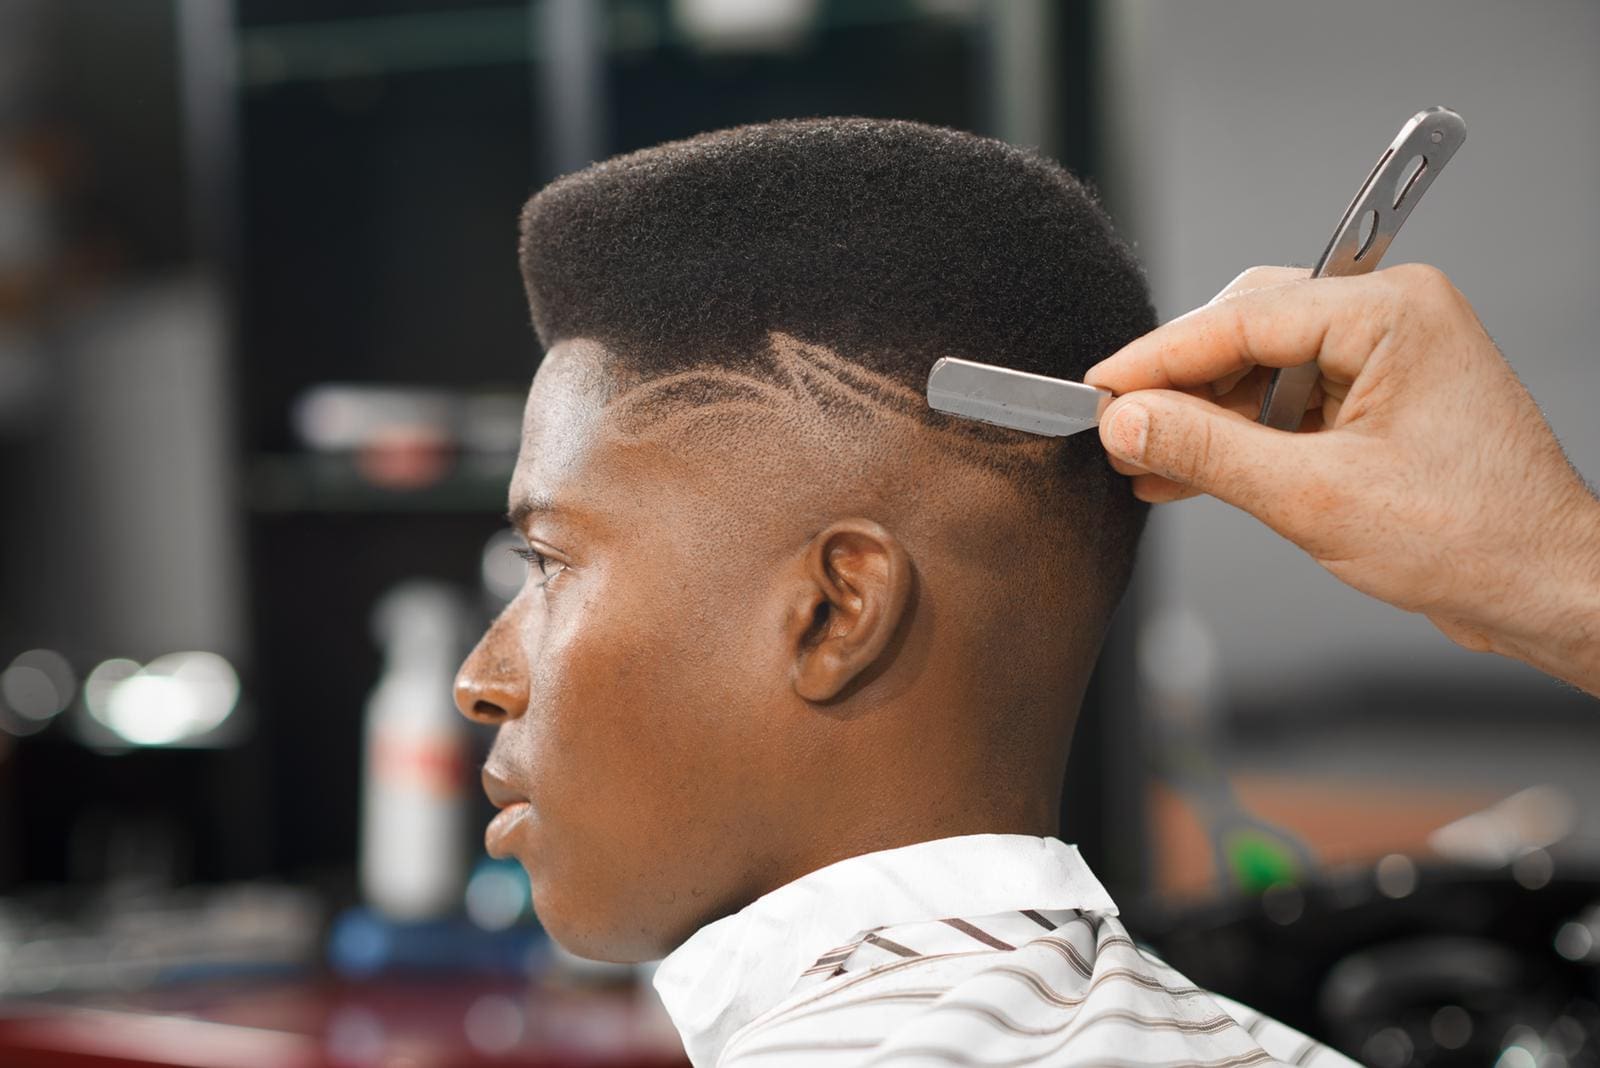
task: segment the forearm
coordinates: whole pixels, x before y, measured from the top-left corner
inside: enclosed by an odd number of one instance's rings
[[[1525,593],[1508,612],[1487,616],[1480,625],[1460,628],[1442,625],[1445,632],[1463,645],[1517,659],[1600,698],[1600,501],[1585,492],[1542,552],[1529,547],[1528,555],[1508,566],[1517,570],[1516,581]]]

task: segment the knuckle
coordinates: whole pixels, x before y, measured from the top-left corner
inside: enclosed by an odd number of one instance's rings
[[[1378,273],[1386,275],[1386,312],[1374,325],[1380,327],[1383,334],[1392,335],[1408,348],[1435,351],[1439,338],[1466,315],[1471,315],[1470,305],[1444,272],[1429,264],[1408,262]]]
[[[1403,295],[1412,300],[1421,300],[1434,303],[1453,299],[1456,289],[1447,275],[1440,269],[1432,265],[1423,263],[1407,263],[1391,268]]]

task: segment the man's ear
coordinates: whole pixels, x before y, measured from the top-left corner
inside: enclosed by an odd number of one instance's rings
[[[875,521],[850,517],[831,524],[806,544],[801,562],[803,579],[801,592],[793,606],[787,636],[792,641],[793,661],[792,676],[795,692],[806,701],[821,702],[832,700],[882,656],[903,620],[913,580],[910,556],[896,537]]]

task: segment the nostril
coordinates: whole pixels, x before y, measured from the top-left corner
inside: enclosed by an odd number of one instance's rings
[[[504,708],[487,700],[477,700],[472,707],[473,714],[476,718],[498,720],[506,718],[507,714]]]

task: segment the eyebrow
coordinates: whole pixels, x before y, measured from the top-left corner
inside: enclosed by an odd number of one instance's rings
[[[534,515],[562,511],[548,493],[536,492],[524,496],[511,506],[506,517],[512,527],[519,529]]]

